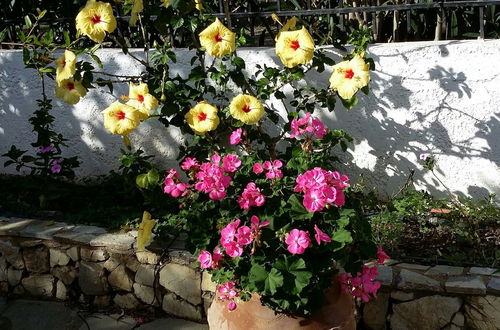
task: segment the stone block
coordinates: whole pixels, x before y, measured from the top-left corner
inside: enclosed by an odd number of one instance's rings
[[[0,241],[0,251],[7,262],[15,268],[18,269],[24,269],[24,261],[22,256],[21,249],[18,247],[13,245],[11,242],[7,241]]]
[[[211,274],[207,272],[202,272],[202,282],[201,287],[203,292],[204,291],[215,292],[217,288],[217,284],[212,281],[211,278]]]
[[[185,250],[174,250],[169,252],[170,263],[176,263],[182,265],[189,266],[193,263],[197,261],[196,257],[192,255],[192,254]]]
[[[4,257],[0,257],[0,282],[9,280],[8,279],[8,268],[6,260]]]
[[[128,294],[118,294],[114,297],[113,301],[115,304],[121,308],[128,310],[137,309],[141,304],[139,300],[131,293],[126,293]]]
[[[431,268],[424,273],[426,275],[446,275],[450,276],[450,275],[454,276],[458,275],[462,275],[464,271],[464,267],[458,267],[443,265],[438,265]]]
[[[401,263],[399,264],[397,264],[394,266],[402,269],[406,269],[416,271],[425,271],[429,269],[431,267],[417,264]]]
[[[93,301],[93,305],[100,309],[104,309],[108,308],[111,304],[111,297],[107,295],[103,295],[105,296],[95,296],[94,300]]]
[[[75,227],[72,230],[73,232],[83,234],[102,234],[108,232],[103,228],[95,226],[80,225]]]
[[[96,234],[88,234],[71,231],[61,231],[53,235],[53,238],[60,241],[71,244],[75,244],[75,243],[79,244],[88,245],[96,236]]]
[[[471,276],[469,277],[457,277],[449,278],[447,282],[445,283],[445,287],[447,292],[459,293],[474,294],[486,294],[486,286],[484,282],[481,277],[477,276]]]
[[[155,265],[143,264],[139,266],[135,275],[135,282],[139,283],[140,284],[152,287],[154,286],[155,274]]]
[[[104,262],[104,268],[105,268],[110,272],[114,271],[119,265],[120,267],[121,262],[117,259],[112,256]]]
[[[70,248],[69,247],[66,251],[66,253],[71,259],[71,260],[76,262],[80,260],[80,252],[78,247],[74,246]]]
[[[79,279],[79,285],[84,294],[91,295],[103,295],[108,293],[109,289],[108,280],[107,282],[106,272],[103,266],[103,263],[96,263],[83,261],[80,263],[78,281]]]
[[[442,292],[444,290],[441,286],[440,282],[426,276],[406,269],[402,269],[399,275],[399,280],[396,286],[400,289],[407,290],[422,290],[438,292]]]
[[[44,242],[53,242],[51,241],[46,241],[39,239],[21,239],[16,242],[20,247],[33,247],[38,246],[44,244],[47,246],[49,246]]]
[[[162,301],[161,294],[161,293],[158,289],[156,293],[157,297],[155,299],[155,290],[151,287],[139,284],[138,283],[134,283],[133,287],[134,291],[134,293],[137,297],[140,300],[144,303],[150,305],[156,306],[160,306],[160,302]]]
[[[482,267],[471,267],[468,273],[470,275],[484,275],[486,276],[493,275],[498,269]],[[498,274],[500,275],[500,271]]]
[[[391,292],[391,298],[392,298],[399,301],[406,301],[413,300],[415,295],[414,294],[413,292],[396,291],[392,291],[394,292]]]
[[[169,314],[175,316],[192,320],[199,322],[203,320],[202,312],[201,311],[201,307],[194,306],[184,300],[180,299],[176,295],[171,293],[166,293],[163,299],[162,309]]]
[[[452,320],[452,323],[457,326],[462,327],[465,325],[465,318],[463,313],[459,312],[458,313],[457,312]]]
[[[19,233],[26,227],[36,222],[36,220],[28,219],[22,219],[18,218],[20,219],[12,219],[12,221],[0,224],[0,235],[20,236],[19,235]]]
[[[208,310],[209,306],[210,307],[215,296],[215,294],[211,292],[205,291],[202,296],[203,302],[203,307],[205,314],[206,316],[208,312]]]
[[[57,281],[56,286],[56,298],[60,300],[66,300],[68,297],[68,293],[67,288],[63,282],[61,281]]]
[[[365,304],[363,308],[363,321],[366,326],[370,329],[375,330],[384,330],[388,327],[386,325],[387,321],[386,319],[388,310],[389,302],[389,293],[385,293],[379,292],[376,298]]]
[[[433,295],[410,301],[393,305],[393,314],[390,319],[391,329],[406,330],[411,330],[415,329],[424,330],[434,330],[442,328],[450,323],[454,315],[458,312],[462,305],[461,299],[454,297],[446,297],[437,295]]]
[[[489,281],[488,284],[487,289],[489,293],[493,293],[500,294],[500,278],[496,277],[492,277]]]
[[[34,296],[43,297],[54,297],[54,290],[55,278],[51,275],[46,274],[44,275],[32,275],[23,279],[22,280],[22,284],[25,290],[30,294]]]
[[[137,253],[136,251],[136,256],[139,262],[145,264],[158,264],[160,260],[160,256],[159,255],[149,251],[138,251]]]
[[[9,286],[7,282],[0,282],[0,293],[4,293],[5,294],[9,292]],[[16,294],[15,290],[14,289],[14,294]],[[20,287],[22,287],[21,285]],[[24,291],[23,292],[24,294]]]
[[[94,249],[86,248],[82,247],[80,250],[80,256],[82,260],[96,262],[103,261],[107,260],[109,257],[109,255],[105,249]]]
[[[130,271],[124,265],[120,265],[112,271],[108,278],[109,284],[114,288],[120,290],[131,292],[133,285],[133,277]]]
[[[44,273],[50,271],[49,262],[49,251],[47,247],[43,246],[28,248],[23,249],[23,257],[26,268],[28,272],[35,273]]]
[[[126,267],[132,271],[132,272],[136,272],[141,264],[134,255],[129,255],[126,261]]]
[[[23,272],[23,270],[18,270],[10,266],[7,272],[7,279],[10,286],[14,287],[19,284],[22,278]]]
[[[472,296],[467,299],[465,306],[466,329],[485,330],[497,330],[500,323],[500,297],[496,296],[488,295],[483,297],[479,296]]]
[[[64,250],[55,249],[51,248],[50,250],[49,248],[50,262],[50,266],[51,268],[55,266],[64,266],[68,264],[70,260],[70,258],[66,253]]]
[[[131,249],[134,242],[134,238],[130,236],[125,233],[108,233],[102,234],[97,236],[91,240],[90,245],[93,246],[98,246],[105,247],[117,250],[124,251]]]
[[[78,271],[76,268],[69,266],[58,266],[60,267],[55,267],[51,269],[51,274],[55,277],[60,280],[66,285],[71,285],[75,279],[78,275]]]
[[[65,223],[61,223],[52,221],[36,221],[22,229],[19,233],[20,236],[27,237],[37,238],[41,239],[48,240],[52,239],[53,235],[54,235],[63,230],[67,230],[73,228],[74,226],[69,225]]]
[[[381,265],[377,266],[377,270],[378,274],[376,278],[377,281],[381,282],[382,285],[388,286],[392,286],[393,282],[393,272],[392,267],[388,266]]]
[[[189,302],[195,305],[201,304],[201,274],[193,269],[189,267],[182,265],[172,263],[164,265],[160,272],[159,284],[168,290],[185,299]]]

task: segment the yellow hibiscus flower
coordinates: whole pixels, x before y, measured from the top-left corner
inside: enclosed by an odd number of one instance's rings
[[[195,0],[195,7],[198,11],[202,11],[204,8],[201,0]]]
[[[141,13],[142,12],[144,8],[143,4],[143,0],[134,0],[133,5],[131,12],[131,15],[129,23],[131,26],[135,26],[138,18],[139,13]]]
[[[163,4],[165,8],[168,8],[170,5],[170,0],[163,0]]]
[[[329,80],[330,82],[330,88],[337,90],[340,97],[344,99],[351,99],[357,91],[365,86],[369,83],[370,79],[369,64],[365,62],[361,56],[356,55],[349,61],[344,61],[333,66],[333,72]]]
[[[297,21],[297,17],[294,16],[290,19],[283,25],[276,14],[272,14],[272,19],[281,25],[282,25],[282,27],[278,33],[275,38],[275,42],[276,41],[278,40],[281,33],[281,32],[285,32],[290,30],[291,29],[295,28]]]
[[[56,81],[59,85],[64,80],[71,78],[74,75],[75,71],[76,55],[71,51],[65,49],[64,55],[55,60],[56,68]]]
[[[185,118],[188,124],[195,133],[201,135],[209,131],[215,130],[218,126],[220,121],[217,115],[217,108],[209,104],[205,101],[199,103],[191,109],[185,116]]]
[[[253,96],[245,94],[241,94],[235,97],[234,97],[229,106],[231,115],[235,118],[247,124],[252,125],[257,123],[261,119],[264,114],[264,107],[258,99]]]
[[[80,98],[86,95],[87,91],[79,81],[75,81],[72,77],[68,79],[62,80],[59,84],[55,86],[55,93],[57,98],[61,98],[67,103],[71,104],[75,104],[79,102]]]
[[[236,50],[236,46],[235,41],[235,33],[234,33],[222,24],[217,17],[216,20],[206,28],[199,34],[201,46],[205,48],[208,53],[213,56],[219,58]]]
[[[148,211],[144,211],[141,223],[140,224],[138,229],[137,240],[137,251],[144,251],[145,246],[152,240],[152,235],[153,237],[152,230],[156,223],[156,221],[151,219],[151,215]]]
[[[111,33],[116,29],[116,20],[113,14],[111,4],[93,0],[89,0],[84,7],[78,14],[76,18],[76,27],[78,32],[87,36],[95,42],[100,42],[105,38],[106,32]]]
[[[155,108],[156,108],[158,104],[158,100],[154,96],[149,93],[148,85],[144,83],[137,85],[130,83],[128,100],[127,104],[137,109],[145,116],[141,119],[145,119],[149,117],[149,112]]]
[[[313,39],[305,27],[302,27],[302,29],[293,31],[284,31],[280,32],[276,44],[276,53],[280,58],[282,62],[286,67],[291,68],[300,64],[304,64],[310,61],[313,56],[315,45]]]
[[[116,101],[101,113],[104,115],[104,127],[109,130],[112,134],[127,135],[133,131],[140,123],[142,116],[141,112],[135,108],[129,105],[120,103],[119,101]]]

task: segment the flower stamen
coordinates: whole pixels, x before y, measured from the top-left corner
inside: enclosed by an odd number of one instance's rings
[[[126,114],[122,111],[120,110],[116,113],[118,120],[122,120],[126,118]]]
[[[247,104],[243,106],[242,110],[246,113],[250,112],[252,110],[250,106]]]
[[[347,69],[344,74],[344,77],[347,79],[352,79],[354,77],[354,73],[352,69]]]
[[[291,42],[290,47],[294,50],[296,51],[297,50],[300,48],[300,45],[298,40],[294,40],[292,41]]]
[[[207,114],[203,112],[201,112],[198,116],[198,120],[201,121],[202,121],[206,120],[207,116]]]
[[[214,37],[215,41],[219,43],[223,41],[223,39],[220,34],[221,33],[217,33]]]
[[[101,17],[100,15],[94,14],[91,19],[91,20],[94,25],[97,24],[101,23]]]

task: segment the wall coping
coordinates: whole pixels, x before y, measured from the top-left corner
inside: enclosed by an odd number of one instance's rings
[[[404,290],[434,292],[454,294],[493,295],[500,295],[500,270],[486,267],[460,267],[444,265],[438,265],[434,266],[406,263],[391,259],[378,266],[378,275],[377,280],[381,282],[383,287]],[[79,225],[70,225],[63,222],[46,221],[26,218],[8,217],[0,217],[0,236],[10,236],[15,237],[48,240],[53,240],[64,244],[85,245],[96,248],[104,247],[112,253],[135,254],[135,239],[137,235],[137,229],[126,232],[113,232],[97,226]],[[197,259],[183,248],[182,244],[174,244],[169,250],[169,257],[179,263],[189,265]],[[160,252],[152,250],[155,255]],[[154,260],[159,260],[158,254]]]

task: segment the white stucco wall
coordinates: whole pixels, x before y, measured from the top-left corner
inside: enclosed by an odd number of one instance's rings
[[[382,195],[392,193],[405,182],[410,170],[415,169],[415,183],[437,195],[445,191],[417,161],[419,153],[428,152],[437,156],[439,173],[452,191],[479,198],[487,196],[489,192],[500,194],[500,40],[381,44],[370,46],[369,53],[375,60],[377,68],[373,73],[370,96],[360,95],[360,102],[355,109],[346,112],[339,103],[335,112],[317,114],[332,128],[343,128],[355,137],[354,149],[344,158],[343,170],[355,180],[362,173],[372,187],[376,187]],[[127,94],[127,85],[115,88],[114,95],[110,95],[105,88],[93,90],[77,105],[72,106],[55,99],[53,112],[57,118],[57,128],[69,140],[66,155],[78,155],[82,166],[76,172],[79,177],[102,175],[118,166],[117,159],[121,142],[120,137],[109,134],[103,127],[100,112],[120,95]],[[12,144],[26,149],[34,139],[28,119],[36,106],[35,100],[40,97],[40,84],[33,70],[24,69],[20,52],[15,51],[0,51],[0,153],[6,152]],[[140,125],[132,137],[147,153],[156,154],[156,161],[165,167],[175,165],[176,146],[182,138],[177,130],[164,128],[154,120],[148,120]],[[99,53],[107,72],[119,74],[138,74],[141,69],[136,63],[118,50],[106,49]],[[238,49],[239,55],[247,60],[247,69],[257,64],[280,65],[272,49],[254,49]],[[177,64],[172,68],[184,75],[191,56],[187,51],[179,50]],[[307,84],[327,87],[330,71],[321,75],[313,74],[307,77]],[[0,173],[14,173],[12,169],[0,167]],[[271,106],[282,110],[281,103],[273,102]]]

